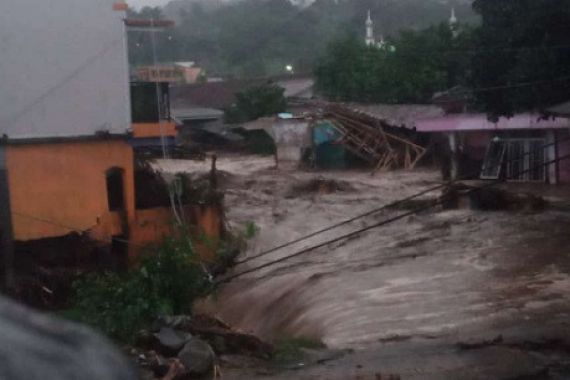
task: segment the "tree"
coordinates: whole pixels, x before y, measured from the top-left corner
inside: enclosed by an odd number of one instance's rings
[[[287,104],[284,94],[284,89],[272,83],[252,86],[239,93],[236,94],[236,103],[230,109],[226,110],[225,118],[227,123],[236,123],[254,120],[264,116],[271,116],[286,110]]]
[[[477,52],[473,57],[471,86],[482,91],[475,91],[476,102],[493,119],[502,116],[512,116],[515,112],[540,110],[569,98],[570,91],[570,35],[568,31],[570,23],[570,2],[566,0],[475,0],[472,7],[482,16],[482,24],[476,34],[475,45]]]
[[[393,40],[388,41],[382,48],[366,46],[361,38],[353,36],[343,38],[332,43],[318,63],[315,72],[317,89],[329,98],[334,100],[391,103],[428,103],[434,93],[464,83],[468,70],[469,61],[461,51],[470,45],[471,30],[466,28],[460,36],[455,39],[446,23],[419,31],[403,31]]]
[[[371,8],[377,33],[394,34],[403,27],[417,30],[447,19],[449,15],[449,5],[439,0],[364,0],[352,1],[318,0],[308,7],[301,9],[292,5],[289,0],[248,0],[234,1],[212,0],[173,0],[163,10],[165,17],[176,21],[176,27],[166,33],[157,33],[157,55],[159,60],[194,61],[214,76],[222,75],[246,78],[283,74],[287,65],[293,65],[297,73],[307,73],[312,71],[315,62],[325,51],[327,44],[347,32],[363,36],[366,11]],[[135,64],[148,64],[152,62],[149,45],[148,34],[129,32],[132,42],[130,46]],[[470,5],[461,1],[456,8],[461,20],[472,19]],[[137,12],[137,17],[159,18],[154,7]],[[165,40],[171,34],[172,40]]]

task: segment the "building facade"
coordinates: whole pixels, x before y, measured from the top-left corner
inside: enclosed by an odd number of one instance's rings
[[[176,132],[168,113],[168,92],[158,91],[152,86],[149,104],[155,105],[147,119],[135,112],[135,104],[141,96],[134,94],[132,108],[126,47],[125,4],[109,0],[91,1],[59,0],[55,2],[39,2],[35,0],[0,3],[0,49],[3,53],[0,66],[0,200],[3,206],[0,215],[0,250],[8,283],[11,276],[9,269],[15,260],[45,250],[59,255],[64,243],[72,235],[88,240],[97,247],[96,252],[108,251],[119,253],[124,261],[135,258],[146,245],[173,233],[173,219],[167,208],[137,210],[133,146],[145,140],[161,141],[165,138],[174,137]],[[196,221],[204,216],[196,214]]]

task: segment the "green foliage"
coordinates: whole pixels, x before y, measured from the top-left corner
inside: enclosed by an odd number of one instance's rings
[[[189,239],[185,237],[177,240],[168,239],[154,252],[145,257],[139,267],[123,275],[107,273],[91,275],[77,282],[74,286],[76,292],[73,308],[64,315],[97,328],[106,334],[120,341],[130,341],[136,332],[156,319],[159,315],[191,313],[193,301],[198,297],[204,295],[210,286],[209,279],[196,258]]]
[[[284,93],[284,89],[273,83],[266,83],[266,84],[250,86],[243,91],[236,94],[236,104],[226,111],[225,118],[226,122],[233,123],[252,121],[264,116],[271,116],[286,110],[287,102]]]
[[[459,38],[454,39],[448,25],[442,24],[419,31],[402,31],[397,38],[387,42],[384,48],[366,46],[361,38],[353,36],[342,38],[332,43],[317,64],[315,72],[317,88],[327,97],[335,100],[389,103],[428,103],[435,92],[444,90],[464,82],[469,62],[461,51],[470,46],[470,30],[465,30]]]
[[[248,240],[253,238],[258,233],[259,229],[255,222],[251,221],[247,221],[249,222],[246,222],[243,234],[246,240],[247,239]]]
[[[303,350],[306,349],[322,349],[326,348],[323,342],[307,337],[283,337],[276,340],[275,345],[275,351],[273,357],[273,362],[279,365],[290,365],[302,360],[304,355]]]
[[[479,88],[510,86],[510,88],[497,89],[492,91],[479,91],[475,93],[476,99],[481,107],[493,118],[504,115],[509,116],[519,111],[540,110],[550,105],[568,100],[568,87],[570,83],[570,35],[567,30],[570,23],[570,2],[563,0],[476,0],[473,4],[474,9],[482,16],[482,23],[475,40],[477,53],[473,58],[473,67],[472,87]],[[538,84],[519,86],[520,83],[542,82]]]

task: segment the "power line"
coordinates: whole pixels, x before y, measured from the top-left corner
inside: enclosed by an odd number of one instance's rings
[[[67,230],[71,233],[76,233],[83,236],[99,224],[96,224],[91,227],[84,229],[80,229],[76,227],[72,227],[66,224],[62,223],[49,219],[39,217],[22,213],[16,211],[12,211],[12,214],[24,218],[48,224],[62,228]],[[143,248],[143,245],[136,244],[125,239],[113,236],[108,235],[109,239],[115,241],[120,242],[141,248]],[[108,243],[108,241],[100,239],[95,239],[91,237],[89,239],[103,243]]]
[[[303,241],[334,229],[351,223],[355,221],[369,216],[390,208],[392,208],[415,199],[432,192],[443,188],[479,173],[480,171],[470,173],[463,175],[463,179],[457,179],[440,184],[426,189],[408,197],[390,203],[374,209],[362,214],[360,214],[335,224],[313,232],[309,234],[277,246],[270,249],[236,262],[236,265],[240,265],[251,261],[292,245]],[[507,162],[520,160],[522,158],[544,149],[562,142],[570,141],[570,137],[567,137],[544,145],[538,148],[533,151],[522,154],[513,159],[507,161]],[[502,162],[490,167],[495,168],[502,165]]]
[[[98,52],[87,59],[69,74],[55,85],[51,87],[31,102],[24,107],[13,116],[12,116],[10,120],[5,122],[7,125],[15,123],[28,113],[35,106],[61,88],[70,81],[72,80],[84,70],[89,67],[101,56],[105,54],[113,48],[117,44],[123,42],[123,37],[113,41]]]
[[[279,263],[329,245],[358,235],[369,230],[389,224],[407,217],[432,208],[442,203],[443,199],[439,199],[432,204],[426,205],[396,216],[357,230],[337,237],[307,248],[301,250],[294,253],[266,263],[229,276],[216,282],[216,285],[228,282],[234,279]],[[518,173],[519,175],[530,172],[538,168],[556,163],[565,159],[570,158],[570,154],[569,154],[541,164],[534,167]],[[467,194],[489,187],[493,186],[503,181],[505,179],[499,179],[485,185],[472,188],[465,193]]]

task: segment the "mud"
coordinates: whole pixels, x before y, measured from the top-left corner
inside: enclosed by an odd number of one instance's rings
[[[352,353],[340,359],[291,373],[259,373],[254,369],[227,370],[224,378],[319,379],[374,379],[377,374],[398,374],[403,379],[513,379],[546,372],[545,378],[565,378],[569,355],[564,351],[548,352],[500,344],[485,344],[478,349],[462,350],[457,347],[458,342],[492,342],[495,337],[502,336],[505,342],[546,341],[554,339],[570,342],[570,264],[569,245],[570,213],[555,207],[542,212],[530,213],[504,211],[450,210],[434,209],[361,234],[239,278],[224,286],[216,296],[198,306],[200,310],[219,316],[234,326],[269,340],[284,336],[301,336],[321,340],[332,349],[353,349]],[[428,170],[386,172],[372,176],[365,171],[316,172],[282,172],[275,170],[271,158],[220,158],[218,167],[232,174],[232,181],[227,184],[225,198],[229,223],[237,229],[254,220],[259,229],[241,260],[326,226],[418,192],[437,183],[438,173]],[[251,261],[234,269],[234,273],[283,257],[304,248],[405,212],[399,209],[390,209]],[[352,191],[328,193],[290,199],[286,196],[292,184],[318,177],[350,183]],[[186,162],[160,162],[161,170],[200,171],[198,165]],[[427,202],[440,194],[434,194],[420,199]]]

